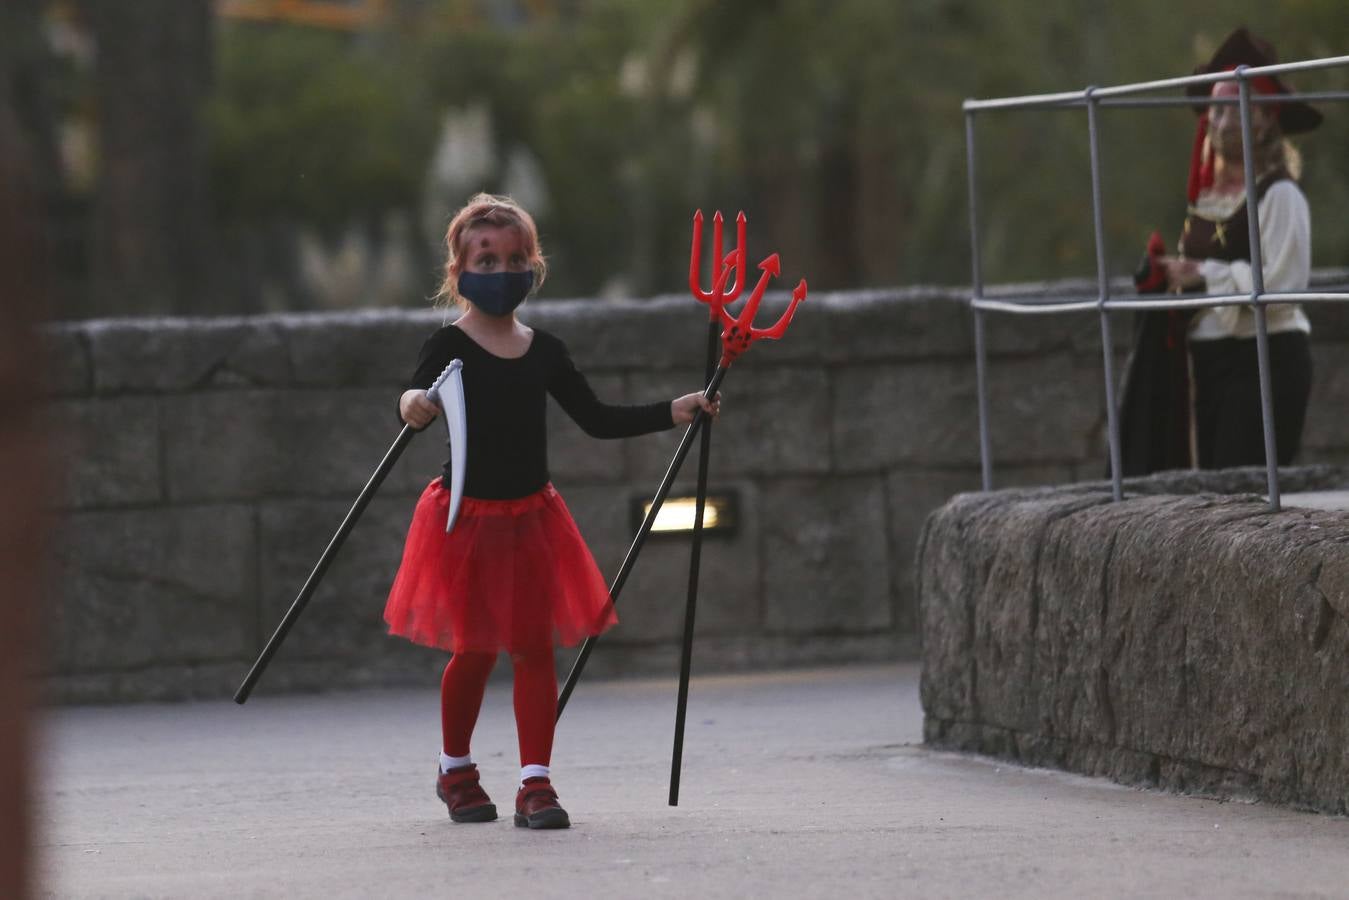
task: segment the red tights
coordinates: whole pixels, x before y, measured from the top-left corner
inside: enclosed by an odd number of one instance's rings
[[[557,689],[553,650],[549,647],[541,650],[512,654],[514,677],[513,695],[521,764],[549,766],[556,718]],[[455,653],[443,672],[441,692],[442,710],[443,750],[448,756],[469,756],[471,736],[480,711],[488,678],[496,661],[495,653]]]

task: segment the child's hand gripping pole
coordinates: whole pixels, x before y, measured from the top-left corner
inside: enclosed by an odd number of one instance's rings
[[[237,704],[245,703],[267,666],[314,593],[336,554],[368,504],[416,431],[411,425],[405,425],[358,496],[324,551],[296,598],[235,693],[234,699]],[[428,394],[436,395],[458,360],[446,367],[428,390]]]
[[[733,319],[722,309],[721,316],[728,325],[722,336],[723,351],[721,361],[704,391],[704,396],[709,399],[714,398],[730,366],[756,341],[762,339],[781,339],[793,319],[796,309],[807,296],[807,283],[803,278],[794,290],[787,310],[775,325],[767,329],[753,328],[752,321],[762,299],[768,280],[780,270],[778,258],[775,253],[761,263],[759,268],[764,271],[759,284],[739,316]],[[687,429],[656,492],[650,507],[610,588],[611,602],[616,604],[623,587],[697,433],[709,417],[701,407]],[[585,640],[559,695],[557,714],[559,719],[579,679],[597,638],[593,635]],[[722,293],[731,270],[731,266],[723,265],[713,292]]]

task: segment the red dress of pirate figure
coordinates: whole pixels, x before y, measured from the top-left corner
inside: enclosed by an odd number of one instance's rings
[[[562,498],[548,479],[545,415],[548,394],[591,436],[603,439],[636,436],[692,422],[699,410],[716,418],[721,400],[696,393],[643,405],[618,406],[601,403],[557,336],[519,322],[514,310],[543,280],[545,265],[535,224],[527,212],[509,199],[478,194],[454,217],[447,230],[445,277],[439,296],[459,304],[463,315],[431,335],[422,347],[411,383],[398,404],[402,420],[416,428],[426,427],[442,410],[426,391],[453,360],[460,360],[467,429],[467,461],[461,474],[449,470],[431,482],[417,503],[400,566],[384,612],[391,633],[453,653],[442,678],[442,749],[436,790],[455,822],[492,821],[498,813],[480,783],[469,746],[489,675],[501,650],[511,654],[514,678],[513,696],[522,769],[514,820],[519,827],[564,828],[570,824],[549,779],[557,694],[553,646],[569,646],[605,630],[617,621],[607,587]],[[446,533],[455,474],[462,476],[463,495],[453,527]]]

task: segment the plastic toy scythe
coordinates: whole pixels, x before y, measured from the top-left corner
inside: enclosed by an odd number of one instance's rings
[[[467,421],[462,376],[462,361],[454,358],[428,392],[442,408],[447,429],[447,439],[450,452],[451,466],[450,498],[446,526],[446,533],[452,532],[462,501],[467,459]]]

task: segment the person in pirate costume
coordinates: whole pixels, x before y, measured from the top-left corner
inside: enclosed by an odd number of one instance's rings
[[[481,786],[469,746],[490,673],[501,650],[511,654],[514,676],[513,697],[522,770],[514,817],[516,826],[565,829],[571,823],[551,784],[550,765],[557,697],[553,649],[602,632],[617,622],[608,589],[563,500],[549,480],[546,449],[546,397],[550,394],[591,437],[619,438],[660,431],[691,422],[699,408],[715,418],[720,412],[720,395],[709,401],[699,391],[668,401],[630,406],[611,406],[599,401],[558,337],[518,321],[514,310],[542,281],[546,269],[535,224],[527,212],[508,198],[479,194],[454,216],[447,230],[445,277],[439,296],[459,304],[464,314],[427,338],[398,411],[404,423],[423,429],[442,411],[426,392],[451,360],[460,359],[467,433],[467,456],[457,517],[447,534],[453,475],[450,466],[427,486],[417,505],[384,615],[391,634],[453,652],[441,680],[443,742],[436,791],[455,823],[495,821],[497,809]]]
[[[1121,412],[1123,475],[1137,475],[1169,468],[1222,468],[1265,463],[1254,314],[1249,305],[1205,308],[1199,311],[1149,311],[1139,315]],[[1187,190],[1188,207],[1176,256],[1166,256],[1157,237],[1135,279],[1141,292],[1250,293],[1252,282],[1240,111],[1234,103],[1200,107]],[[1264,285],[1266,291],[1298,291],[1307,288],[1310,271],[1310,215],[1307,201],[1297,182],[1301,160],[1285,136],[1312,130],[1322,122],[1320,113],[1301,101],[1251,105],[1251,123]],[[1289,464],[1299,451],[1311,384],[1310,324],[1296,303],[1267,306],[1275,432],[1279,464]],[[1276,64],[1274,47],[1243,27],[1233,32],[1197,74]],[[1235,98],[1240,91],[1235,81],[1189,87],[1189,95]],[[1291,93],[1278,77],[1261,76],[1250,80],[1253,93],[1271,95]]]

